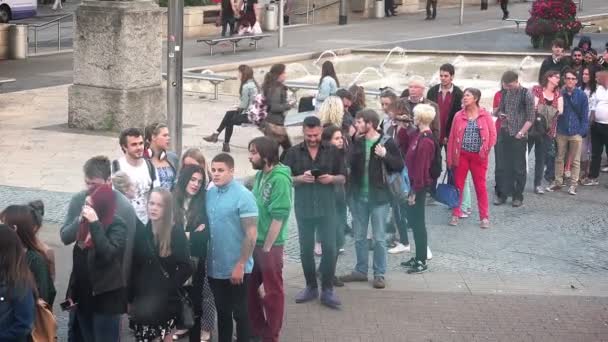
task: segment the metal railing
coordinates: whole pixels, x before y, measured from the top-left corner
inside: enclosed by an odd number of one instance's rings
[[[319,5],[313,0],[307,0],[306,7],[301,7],[293,9],[285,14],[287,14],[292,16],[296,16],[300,17],[305,16],[306,20],[306,24],[315,24],[315,14],[320,10],[333,5],[339,3],[339,0],[331,0],[328,2]]]
[[[28,30],[33,28],[34,34],[34,54],[36,54],[38,49],[38,31],[46,28],[52,25],[57,24],[57,50],[60,51],[61,49],[61,26],[62,20],[69,17],[73,17],[73,13],[70,13],[44,23],[38,24],[28,24]]]

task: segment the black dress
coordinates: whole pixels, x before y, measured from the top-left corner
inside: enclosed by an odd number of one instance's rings
[[[132,317],[136,341],[143,342],[151,341],[159,337],[163,339],[175,326],[175,321],[179,308],[180,302],[178,290],[190,276],[192,272],[188,243],[183,228],[174,226],[171,235],[171,254],[166,257],[160,257],[158,248],[154,242],[151,223],[145,226],[142,224],[138,225],[135,237],[135,242],[133,256],[133,262],[129,292],[129,302],[132,306],[132,312],[146,312],[150,318],[148,322],[138,322],[138,316]],[[160,267],[159,262],[168,274],[169,280],[165,277]]]

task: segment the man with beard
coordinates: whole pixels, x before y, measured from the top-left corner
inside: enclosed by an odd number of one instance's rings
[[[503,174],[498,185],[500,190],[494,201],[495,206],[505,204],[508,196],[512,196],[512,207],[520,207],[523,203],[523,193],[526,182],[527,133],[535,118],[535,112],[533,94],[526,88],[521,86],[518,80],[518,74],[513,71],[506,71],[501,78],[505,89],[498,110],[498,115],[502,122],[497,145],[495,147],[497,155],[502,158]]]
[[[322,128],[320,120],[314,116],[310,116],[304,119],[303,126],[304,141],[288,150],[284,163],[291,168],[295,191],[294,205],[299,235],[301,261],[307,287],[296,296],[295,303],[302,303],[317,299],[319,295],[315,266],[314,252],[315,230],[319,237],[323,251],[320,267],[322,289],[321,294],[321,303],[332,308],[338,308],[341,304],[333,290],[337,252],[336,235],[336,199],[335,184],[345,184],[345,176],[346,172],[344,162],[336,147],[321,140]]]
[[[582,73],[584,65],[584,54],[582,50],[577,47],[572,49],[571,56],[571,71],[574,71],[577,78],[577,84],[581,84],[580,83],[582,79]],[[563,72],[562,75],[563,77]]]
[[[253,334],[266,342],[278,342],[284,314],[284,292],[282,272],[283,264],[283,250],[287,237],[287,223],[291,208],[292,186],[291,172],[288,167],[279,163],[279,148],[276,141],[267,137],[259,137],[252,140],[248,145],[249,159],[254,169],[258,171],[255,177],[253,192],[258,208],[257,241],[253,254],[254,264],[248,289],[248,303],[249,317]],[[264,288],[264,298],[260,296],[258,289],[262,284]]]

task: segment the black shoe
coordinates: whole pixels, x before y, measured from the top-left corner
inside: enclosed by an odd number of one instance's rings
[[[334,287],[344,287],[344,282],[338,278],[339,277],[334,276],[332,283]]]
[[[223,146],[222,151],[226,153],[230,153],[230,147],[229,143],[223,143]]]
[[[411,258],[410,260],[403,262],[400,263],[401,266],[406,267],[412,267],[416,264],[416,260],[415,258]]]
[[[518,199],[514,199],[512,202],[512,207],[517,208],[517,207],[521,207],[523,205],[523,201]]]
[[[505,20],[509,18],[509,12],[507,12],[509,11],[505,12],[502,18],[502,20]]]
[[[506,198],[502,198],[502,197],[495,196],[493,203],[494,205],[498,206],[503,204],[506,203]]]
[[[433,19],[429,16],[428,16],[423,20],[429,21],[427,20],[431,20]]]
[[[421,261],[416,261],[416,263],[412,268],[407,271],[408,274],[419,274],[424,272],[427,271],[428,268],[426,264]]]

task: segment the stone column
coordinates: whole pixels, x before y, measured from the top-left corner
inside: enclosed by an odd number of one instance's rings
[[[85,1],[78,8],[75,14],[74,49],[74,84],[69,87],[69,104],[68,123],[69,127],[97,130],[120,130],[130,127],[141,127],[152,122],[166,119],[166,110],[165,93],[161,84],[161,64],[162,56],[161,23],[162,19],[160,9],[153,1],[141,0],[139,1]]]

